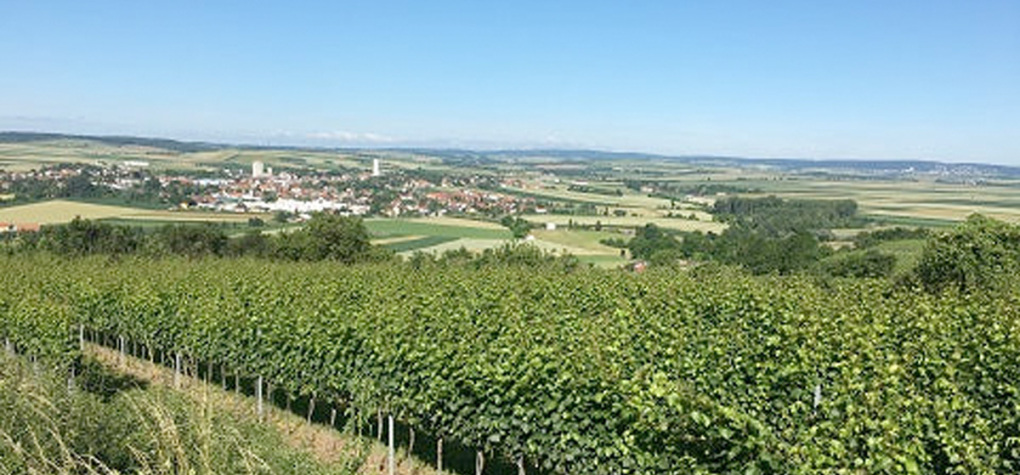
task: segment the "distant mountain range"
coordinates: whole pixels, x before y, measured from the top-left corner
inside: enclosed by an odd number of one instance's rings
[[[748,167],[764,167],[786,171],[832,173],[852,173],[874,175],[934,174],[965,177],[1020,177],[1020,167],[979,163],[949,163],[930,160],[895,160],[754,158],[709,156],[673,156],[657,154],[626,152],[611,152],[595,150],[470,150],[415,148],[372,148],[378,152],[410,152],[462,159],[472,159],[484,161],[496,161],[519,160],[538,157],[566,161],[656,160],[719,166]],[[358,151],[363,149],[293,146],[262,146],[181,141],[170,139],[123,136],[99,136],[38,132],[0,131],[0,143],[17,143],[65,140],[85,140],[117,146],[143,146],[188,153],[234,148],[247,149],[321,150]]]

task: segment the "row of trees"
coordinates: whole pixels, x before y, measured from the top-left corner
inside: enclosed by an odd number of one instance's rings
[[[882,242],[926,238],[923,251],[916,267],[903,276],[902,285],[919,286],[931,291],[954,289],[960,292],[971,292],[995,288],[1016,275],[1020,275],[1020,226],[975,214],[956,227],[942,232],[896,228],[861,234],[856,240],[856,250],[836,251],[820,244],[813,234],[802,231],[782,237],[769,237],[744,227],[731,227],[720,235],[696,232],[685,234],[680,240],[651,223],[639,229],[627,246],[634,257],[648,260],[655,264],[666,264],[682,259],[718,262],[740,266],[754,274],[789,274],[802,271],[812,271],[839,277],[887,277],[891,275],[897,258],[874,248]]]
[[[116,189],[102,184],[104,169],[95,166],[62,164],[44,170],[60,170],[71,169],[75,171],[65,178],[31,177],[24,177],[7,181],[2,193],[15,195],[15,199],[8,201],[11,205],[54,199],[68,199],[90,201],[127,203],[134,206],[149,207],[163,207],[191,201],[193,196],[208,192],[210,188],[179,181],[173,181],[163,184],[155,176],[143,171],[135,171],[130,174],[131,178],[138,180],[138,184],[128,188]]]
[[[864,255],[842,256],[834,262],[821,262],[836,252],[822,244],[820,238],[828,229],[859,224],[856,201],[848,200],[790,200],[770,196],[763,198],[730,197],[717,200],[713,207],[716,218],[730,225],[722,234],[696,232],[683,234],[679,239],[652,224],[639,229],[628,245],[633,256],[661,265],[681,260],[710,261],[739,266],[755,274],[788,274],[808,270],[812,270],[835,276],[860,277],[874,277],[889,276],[896,257],[874,251]],[[878,242],[891,236],[881,235],[870,236],[869,243]]]
[[[360,218],[317,214],[300,229],[270,235],[261,231],[262,221],[254,218],[249,222],[250,230],[238,236],[229,237],[223,227],[207,223],[168,225],[149,232],[135,226],[117,225],[77,218],[66,224],[46,226],[38,233],[23,233],[15,240],[7,241],[5,248],[9,254],[41,251],[67,257],[80,257],[92,255],[126,256],[141,255],[154,257],[183,256],[191,258],[214,257],[251,257],[293,261],[334,261],[347,264],[393,260],[394,254],[384,247],[372,245],[368,231]],[[414,269],[450,267],[541,267],[554,271],[571,271],[581,266],[579,260],[571,255],[557,255],[527,243],[509,243],[477,253],[463,248],[449,250],[439,254],[417,252],[408,259]],[[511,223],[526,230],[530,228],[526,221],[519,219]]]
[[[833,251],[820,245],[815,235],[805,232],[798,232],[782,237],[770,237],[745,228],[735,227],[726,230],[720,235],[697,232],[685,234],[680,240],[652,223],[638,229],[635,236],[627,245],[633,257],[650,261],[654,265],[663,265],[681,260],[712,261],[740,266],[755,274],[779,273],[788,274],[808,268]]]
[[[40,232],[20,235],[18,240],[6,245],[9,252],[46,251],[65,256],[146,254],[152,256],[179,255],[194,258],[212,256],[253,256],[299,261],[332,260],[347,263],[384,260],[392,256],[383,248],[371,245],[368,232],[360,218],[317,213],[301,229],[269,235],[256,228],[241,236],[230,238],[221,227],[209,223],[165,225],[150,233],[136,226],[118,225],[77,218],[64,225],[44,226]]]
[[[783,199],[773,196],[761,198],[729,197],[717,200],[713,207],[713,213],[718,220],[728,223],[733,227],[743,228],[772,237],[782,237],[802,232],[809,232],[835,228],[855,227],[863,223],[857,216],[857,203],[851,200]]]

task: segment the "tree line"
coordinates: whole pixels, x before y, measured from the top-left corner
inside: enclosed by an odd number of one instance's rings
[[[371,244],[371,237],[361,218],[320,213],[314,215],[301,228],[268,234],[261,230],[262,222],[256,217],[249,221],[250,230],[240,235],[230,236],[223,227],[212,223],[172,224],[148,231],[141,227],[108,223],[79,218],[65,224],[43,226],[38,233],[0,234],[0,252],[10,255],[19,254],[47,253],[66,258],[77,258],[95,255],[115,257],[139,256],[157,258],[181,256],[193,259],[204,258],[253,258],[288,261],[330,261],[346,264],[376,263],[400,260],[395,253],[383,246]],[[554,272],[569,272],[582,267],[576,256],[555,254],[528,243],[515,242],[477,252],[461,248],[438,253],[415,252],[407,260],[413,269],[512,267],[541,268]],[[519,220],[515,223],[522,227],[526,222]]]
[[[627,245],[633,256],[664,266],[682,260],[717,262],[737,266],[753,274],[775,274],[812,273],[837,277],[867,278],[890,277],[896,262],[896,256],[874,249],[880,243],[909,239],[925,239],[918,265],[899,278],[899,284],[904,287],[921,288],[934,292],[950,289],[964,293],[995,289],[1020,273],[1020,226],[975,214],[952,229],[941,231],[922,229],[893,228],[863,233],[856,238],[854,250],[838,251],[821,245],[814,235],[803,231],[777,238],[771,238],[743,227],[732,227],[719,235],[696,232],[685,234],[679,239],[651,223],[639,229]]]
[[[792,234],[836,228],[847,228],[863,225],[864,221],[857,215],[858,205],[854,200],[784,199],[772,196],[761,198],[729,197],[718,200],[714,203],[712,212],[717,219],[734,227],[743,228],[772,237],[784,237]]]
[[[8,253],[44,251],[63,256],[110,255],[186,256],[190,258],[211,257],[235,257],[248,256],[300,261],[332,260],[344,263],[369,262],[389,259],[393,255],[383,248],[371,245],[369,233],[360,218],[320,213],[315,215],[299,229],[269,235],[254,227],[239,237],[229,237],[221,227],[211,223],[191,224],[169,224],[148,232],[141,227],[106,223],[78,218],[66,224],[43,226],[38,233],[22,233],[7,242],[4,247]]]

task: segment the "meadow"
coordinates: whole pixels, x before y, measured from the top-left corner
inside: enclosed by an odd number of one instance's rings
[[[95,220],[116,217],[121,218],[148,211],[124,207],[93,204],[62,200],[54,200],[44,202],[0,208],[0,222],[21,223],[53,224],[69,222],[77,216],[82,218]]]
[[[128,145],[85,139],[0,143],[0,169],[25,170],[61,163],[106,164],[142,160],[155,170],[219,170],[226,167],[247,168],[256,160],[276,169],[352,170],[369,171],[373,158],[381,158],[384,169],[394,173],[441,173],[447,176],[514,178],[514,185],[502,184],[501,192],[568,205],[595,205],[588,215],[533,213],[521,216],[533,225],[533,242],[542,249],[570,253],[590,262],[621,264],[619,250],[598,244],[598,239],[625,235],[605,233],[593,240],[587,230],[569,229],[572,224],[590,229],[599,226],[622,232],[652,223],[671,232],[723,233],[727,225],[714,220],[709,211],[714,200],[728,193],[676,197],[672,200],[627,187],[629,180],[645,183],[671,184],[681,190],[704,186],[730,187],[740,195],[817,199],[855,199],[861,214],[872,222],[864,228],[836,231],[839,241],[848,242],[856,231],[891,226],[946,228],[976,212],[1009,222],[1020,222],[1020,180],[995,176],[971,180],[931,174],[897,178],[825,173],[822,161],[818,169],[785,171],[765,166],[737,166],[705,160],[695,164],[658,157],[584,161],[537,153],[531,156],[433,151],[292,149],[178,146]],[[374,242],[406,256],[416,251],[437,252],[462,248],[479,251],[511,242],[511,233],[496,222],[444,217],[440,218],[370,218],[366,222]],[[113,203],[57,201],[0,208],[0,221],[48,224],[66,222],[76,216],[147,227],[186,222],[212,222],[240,226],[253,215],[134,208]],[[559,228],[553,232],[543,230],[550,222]],[[266,226],[265,232],[279,232],[278,226]]]
[[[249,168],[253,162],[260,161],[279,170],[288,168],[305,169],[355,169],[370,170],[372,156],[345,152],[280,149],[256,149],[221,147],[195,151],[189,150],[182,151],[154,146],[117,144],[100,140],[78,139],[57,139],[27,142],[0,142],[0,169],[23,172],[60,164],[111,165],[133,162],[131,166],[156,169],[185,171],[204,170],[211,171],[230,166]]]
[[[941,182],[931,176],[912,179],[877,179],[827,178],[815,176],[791,174],[766,174],[759,171],[745,171],[733,170],[725,173],[675,176],[676,182],[695,184],[709,180],[713,183],[736,186],[755,191],[748,196],[766,196],[771,194],[789,198],[828,199],[852,199],[857,201],[863,214],[893,224],[911,225],[911,220],[918,225],[946,225],[961,221],[971,214],[978,213],[1010,222],[1020,222],[1020,182],[1009,179],[993,179],[963,183]]]
[[[43,202],[0,208],[0,222],[47,224],[56,224],[69,222],[76,217],[93,220],[116,219],[123,223],[137,221],[139,225],[156,223],[165,224],[183,222],[207,222],[246,223],[250,217],[265,217],[265,215],[159,210],[97,204],[66,200],[51,200]]]
[[[571,222],[579,226],[589,226],[593,227],[599,225],[607,227],[630,228],[642,226],[649,223],[653,223],[660,227],[677,231],[691,232],[695,231],[720,233],[726,229],[726,224],[712,221],[693,220],[682,218],[623,216],[575,215],[527,214],[523,218],[535,223],[553,223],[559,226],[568,226]]]
[[[461,218],[442,217],[405,219],[370,218],[365,221],[367,228],[373,236],[373,243],[385,247],[407,257],[418,251],[440,254],[447,251],[454,251],[462,248],[473,252],[477,252],[514,242],[510,230],[496,223]],[[569,230],[563,228],[555,230],[536,228],[530,234],[534,237],[527,242],[547,251],[557,254],[571,254],[583,261],[606,267],[625,265],[626,259],[620,257],[618,249],[601,244],[598,240],[615,237],[620,238],[626,237],[618,232],[585,230],[581,229]]]

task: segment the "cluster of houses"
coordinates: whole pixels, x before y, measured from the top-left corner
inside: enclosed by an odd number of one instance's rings
[[[88,170],[82,166],[70,166],[4,176],[3,183],[30,178],[50,180],[63,183],[77,176],[88,176],[93,186],[130,193],[140,190],[146,193],[157,192],[174,201],[168,205],[180,208],[236,213],[264,212],[269,213],[285,212],[298,216],[325,211],[346,215],[425,216],[439,216],[447,214],[476,214],[500,215],[545,210],[536,206],[534,198],[482,189],[482,185],[474,186],[475,177],[442,178],[439,184],[411,173],[384,173],[385,169],[375,159],[371,170],[341,173],[320,171],[275,171],[261,162],[254,162],[249,173],[226,169],[218,176],[204,177],[183,173],[156,173],[141,166],[97,165]],[[8,223],[0,231],[32,229],[33,225]]]
[[[14,223],[0,222],[0,234],[9,233],[39,232],[40,228],[40,224],[36,223]]]
[[[507,214],[521,211],[534,204],[532,199],[462,187],[443,187],[424,179],[411,176],[390,176],[384,179],[378,161],[374,161],[372,173],[348,174],[312,174],[301,176],[288,172],[273,174],[271,169],[258,162],[253,165],[251,175],[232,179],[211,179],[184,181],[188,183],[216,189],[195,198],[187,207],[227,212],[287,212],[300,215],[321,211],[329,211],[347,215],[366,215],[374,212],[388,216],[438,216],[450,213],[462,214],[483,213]],[[372,180],[372,186],[358,186],[366,180]],[[189,180],[185,178],[165,177],[164,180]]]

